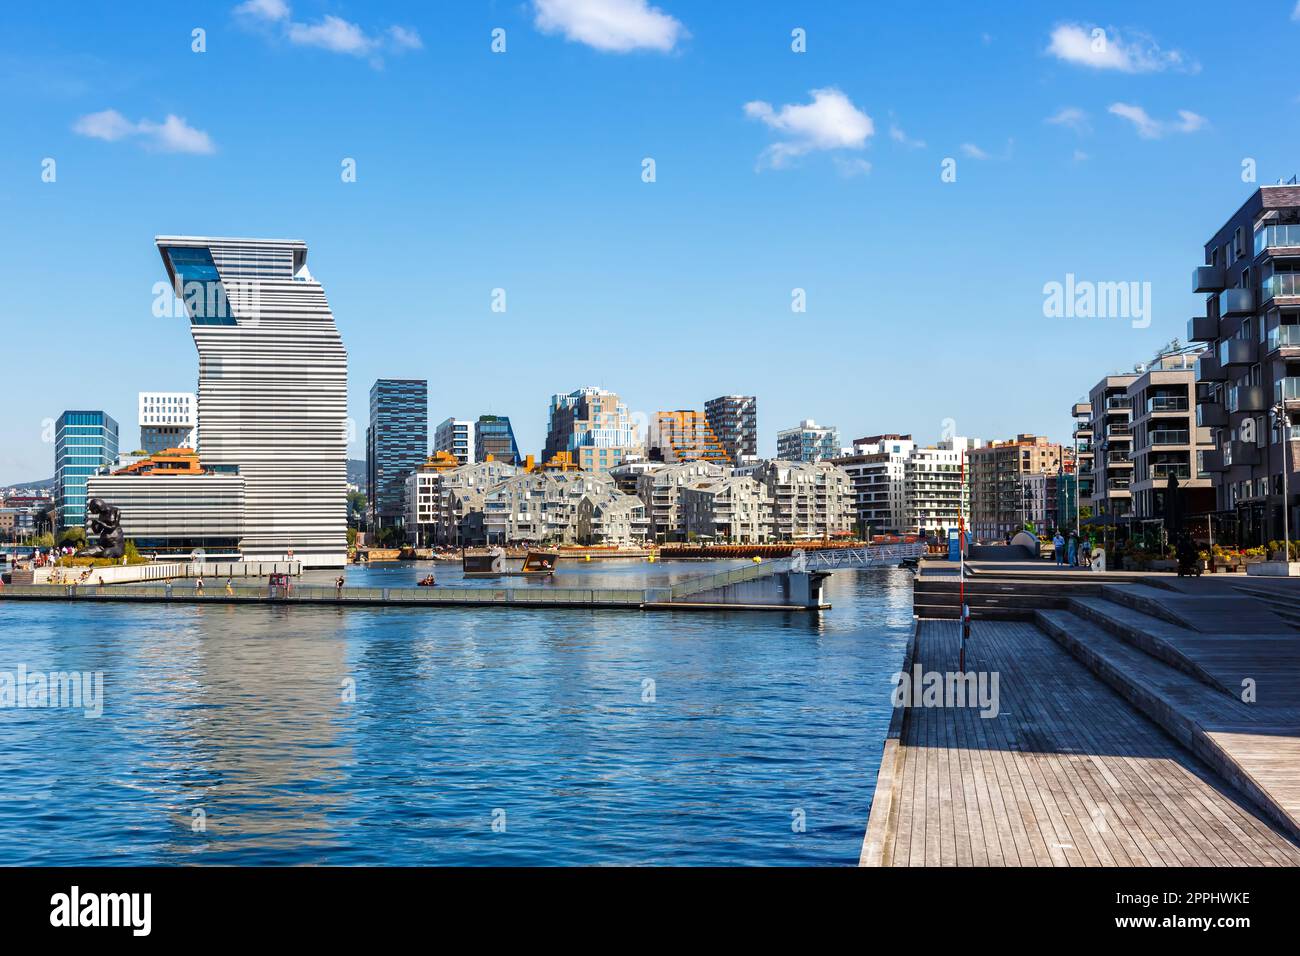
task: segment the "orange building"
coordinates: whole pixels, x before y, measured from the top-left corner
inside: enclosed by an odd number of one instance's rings
[[[649,429],[649,453],[651,458],[670,463],[700,460],[728,464],[731,459],[703,413],[693,410],[658,411]]]

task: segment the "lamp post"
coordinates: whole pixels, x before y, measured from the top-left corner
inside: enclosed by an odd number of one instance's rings
[[[1282,505],[1284,532],[1284,561],[1289,564],[1290,560],[1289,533],[1289,503],[1288,474],[1290,466],[1290,435],[1291,423],[1284,404],[1280,401],[1272,409],[1275,421],[1280,433],[1283,445],[1283,457],[1282,480],[1283,501]]]

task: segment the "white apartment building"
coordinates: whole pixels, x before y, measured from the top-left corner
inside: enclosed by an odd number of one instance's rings
[[[475,461],[475,422],[448,418],[436,426],[431,452],[435,454],[440,451],[444,451],[454,456],[463,465],[469,464]]]
[[[306,267],[307,245],[299,240],[238,239],[159,235],[155,240],[178,302],[183,304],[199,356],[197,416],[204,465],[217,474],[238,474],[244,479],[245,497],[241,554],[247,560],[298,560],[306,567],[342,567],[346,564],[347,356],[323,288]]]
[[[508,479],[485,494],[483,502],[483,530],[489,543],[531,542],[576,543],[578,539],[578,508],[585,496],[596,497],[617,492],[615,481],[607,473],[574,471],[521,474]]]
[[[835,458],[841,454],[838,429],[834,426],[820,426],[812,418],[800,422],[798,426],[777,431],[777,459],[808,462]]]
[[[680,491],[685,487],[711,482],[729,476],[732,470],[727,466],[707,461],[688,461],[664,466],[637,476],[637,494],[645,504],[650,521],[650,536],[657,541],[681,540],[685,537],[680,508]]]
[[[831,462],[796,462],[777,459],[765,462],[756,470],[754,477],[766,485],[772,504],[772,529],[770,537],[776,540],[811,540],[852,533],[855,512],[852,481],[847,472]]]
[[[468,515],[481,510],[485,494],[520,472],[516,467],[504,461],[494,461],[478,462],[445,471],[421,466],[405,479],[405,527],[408,540],[420,545],[459,546],[465,543],[463,522]]]
[[[587,545],[632,546],[644,543],[648,532],[649,522],[644,503],[637,496],[625,494],[616,490],[584,495],[578,505],[575,532],[578,543]]]
[[[680,504],[683,527],[687,538],[734,543],[759,543],[769,539],[772,529],[772,502],[765,484],[751,477],[734,476],[682,487]]]
[[[919,447],[910,435],[886,434],[856,440],[851,454],[834,460],[853,478],[856,517],[862,535],[925,532],[935,534],[957,527],[960,514],[965,514],[969,526],[969,484],[962,483],[962,465],[968,451],[983,444],[980,440],[957,437],[944,439],[933,446]]]
[[[194,393],[176,392],[139,392],[138,397],[138,421],[140,432],[140,449],[151,455],[169,448],[197,448],[196,422],[197,418],[197,397]]]

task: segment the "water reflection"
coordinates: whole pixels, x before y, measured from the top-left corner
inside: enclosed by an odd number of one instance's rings
[[[888,714],[888,682],[911,624],[911,575],[887,571],[835,574],[825,592],[835,608],[822,614],[738,612],[720,614],[569,610],[73,605],[0,605],[0,668],[104,670],[106,715],[97,721],[60,711],[0,710],[0,863],[403,863],[480,864],[701,863],[855,863]],[[703,565],[638,565],[561,570],[595,586],[640,587],[702,572]],[[349,570],[349,585],[421,575],[427,564]],[[805,813],[807,832],[790,829],[795,810]],[[194,832],[194,810],[203,810],[205,829]],[[355,682],[355,702],[343,699],[347,680]],[[459,570],[440,565],[440,580]]]

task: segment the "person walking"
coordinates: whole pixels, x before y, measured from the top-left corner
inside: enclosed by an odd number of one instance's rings
[[[1060,567],[1063,566],[1065,556],[1064,551],[1066,542],[1058,529],[1053,538],[1053,543],[1056,566]]]
[[[1072,532],[1069,537],[1068,544],[1068,563],[1071,568],[1077,566],[1078,552],[1078,543],[1076,535]]]
[[[232,583],[232,579],[228,578],[225,585],[225,591],[227,596],[232,596],[234,595]]]
[[[1080,565],[1086,568],[1091,568],[1091,558],[1092,544],[1090,538],[1084,538],[1080,544]]]
[[[203,578],[200,576],[196,578],[195,591],[197,595],[202,595],[204,592],[204,585]]]

